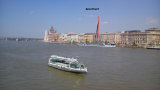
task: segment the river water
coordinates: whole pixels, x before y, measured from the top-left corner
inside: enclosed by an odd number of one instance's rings
[[[113,48],[91,47],[82,47],[74,45],[54,44],[45,43],[40,41],[18,41],[20,42],[12,41],[2,41],[1,39],[0,44],[0,88],[1,90],[5,89],[10,90],[42,90],[40,89],[47,90],[105,90],[146,90],[160,90],[160,50],[154,50],[126,48]],[[51,54],[70,57],[74,57],[78,56],[80,61],[86,65],[88,69],[88,74],[79,74],[67,72],[52,68],[53,67],[48,67],[47,63],[49,58]]]

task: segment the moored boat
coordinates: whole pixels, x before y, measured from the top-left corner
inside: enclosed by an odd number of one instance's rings
[[[113,48],[117,46],[114,44],[104,44],[104,47],[113,47]]]
[[[114,44],[108,44],[102,43],[97,46],[99,47],[116,47],[116,45]]]
[[[49,59],[48,64],[49,66],[62,70],[71,72],[80,73],[87,73],[87,67],[85,67],[85,65],[79,62],[78,61],[77,59],[73,58],[68,58],[55,55],[52,55]]]
[[[112,47],[112,48],[116,47],[116,45],[114,44],[107,43],[109,44],[101,43],[87,43],[89,44],[83,43],[85,44],[76,44],[79,46],[85,46],[98,47]]]
[[[160,46],[149,46],[151,47],[147,47],[147,49],[153,49],[160,50]]]

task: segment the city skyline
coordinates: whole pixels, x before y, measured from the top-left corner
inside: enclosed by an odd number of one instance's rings
[[[100,23],[99,32],[116,32],[126,30],[144,30],[146,29],[155,27],[156,28],[160,28],[160,11],[159,13],[160,8],[159,5],[160,1],[158,0],[140,0],[142,1],[136,0],[133,1],[129,0],[123,0],[117,1],[111,0],[103,1],[105,0],[97,1],[76,1],[70,0],[66,1],[64,0],[60,1],[56,0],[45,0],[47,1],[41,0],[37,1],[27,0],[19,1],[21,0],[13,0],[15,1],[7,0],[1,0],[0,3],[0,12],[1,10],[0,19],[1,19],[0,24],[0,36],[3,37],[34,37],[43,38],[44,36],[44,32],[47,28],[48,31],[52,25],[57,32],[58,33],[69,33],[67,32],[81,33],[96,32],[98,17],[99,15]],[[93,11],[84,10],[87,8],[99,8],[99,10]]]

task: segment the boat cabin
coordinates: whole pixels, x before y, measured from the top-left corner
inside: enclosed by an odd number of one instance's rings
[[[79,68],[84,69],[85,67],[83,63],[76,62],[72,62],[71,64],[70,62],[70,68]]]
[[[66,64],[70,66],[70,68],[79,68],[84,69],[85,67],[83,63],[80,63],[76,61],[70,62],[68,62],[68,61],[64,59],[65,60],[61,60],[50,58],[51,62],[54,63],[59,63]]]

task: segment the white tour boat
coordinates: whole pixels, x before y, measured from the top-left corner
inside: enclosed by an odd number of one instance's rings
[[[160,50],[160,46],[149,46],[151,47],[147,47],[147,49],[153,49]]]
[[[113,48],[117,46],[114,44],[104,44],[104,47],[112,47]]]
[[[48,64],[49,66],[59,69],[66,71],[80,73],[87,73],[87,67],[85,67],[85,65],[79,62],[78,61],[77,59],[73,58],[68,58],[55,55],[52,55],[49,59]]]
[[[98,47],[112,47],[113,48],[117,46],[115,44],[111,44],[99,43],[87,43],[89,44],[83,43],[85,44],[82,43],[80,44],[76,44],[79,46],[90,46],[95,47],[93,46]]]

